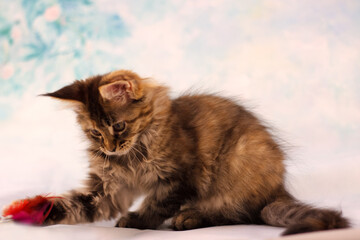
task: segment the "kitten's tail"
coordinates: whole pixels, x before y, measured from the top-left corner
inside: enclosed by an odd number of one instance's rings
[[[281,235],[287,235],[308,232],[317,231],[350,227],[349,221],[343,217],[340,211],[338,211],[327,209],[316,208],[302,203],[290,197],[288,198],[284,198],[278,199],[271,203],[265,206],[261,212],[261,218],[265,223],[273,226],[286,227],[286,229]]]

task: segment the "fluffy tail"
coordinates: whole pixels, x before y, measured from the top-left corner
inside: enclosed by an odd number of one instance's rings
[[[283,198],[276,200],[263,208],[261,212],[261,218],[265,223],[273,226],[286,227],[286,229],[281,235],[287,235],[308,232],[317,231],[350,227],[349,221],[345,218],[341,216],[341,212],[333,210],[316,208],[302,203],[295,200],[290,197],[286,198]]]

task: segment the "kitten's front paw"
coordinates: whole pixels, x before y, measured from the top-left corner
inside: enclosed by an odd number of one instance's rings
[[[136,212],[130,212],[125,216],[121,217],[115,226],[118,227],[130,228],[145,229],[156,229],[157,225],[153,224],[152,223],[150,218],[149,220],[151,221],[147,221]]]
[[[198,211],[191,209],[188,209],[181,211],[174,216],[172,220],[172,228],[175,230],[187,230],[202,227],[203,223],[203,221]]]
[[[131,228],[140,228],[137,226],[141,224],[138,222],[140,221],[139,216],[139,214],[135,212],[131,212],[127,214],[127,215],[120,218],[116,225],[116,227]]]

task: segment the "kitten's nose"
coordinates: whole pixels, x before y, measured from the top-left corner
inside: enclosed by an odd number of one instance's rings
[[[116,148],[116,144],[111,151],[110,149],[109,151],[111,152],[115,152]]]
[[[104,144],[104,148],[108,151],[111,152],[115,152],[117,146],[116,143],[106,140],[105,140],[103,144]]]

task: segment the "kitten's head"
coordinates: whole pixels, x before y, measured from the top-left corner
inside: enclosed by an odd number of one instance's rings
[[[119,156],[127,153],[138,144],[143,133],[148,131],[156,116],[163,113],[161,109],[168,105],[169,100],[167,96],[166,88],[151,83],[146,79],[141,78],[136,74],[130,71],[122,70],[100,76],[96,76],[83,80],[79,80],[52,93],[43,94],[48,96],[63,100],[71,104],[74,108],[77,114],[78,120],[83,130],[92,143],[91,150],[100,151],[109,156],[117,155]]]

